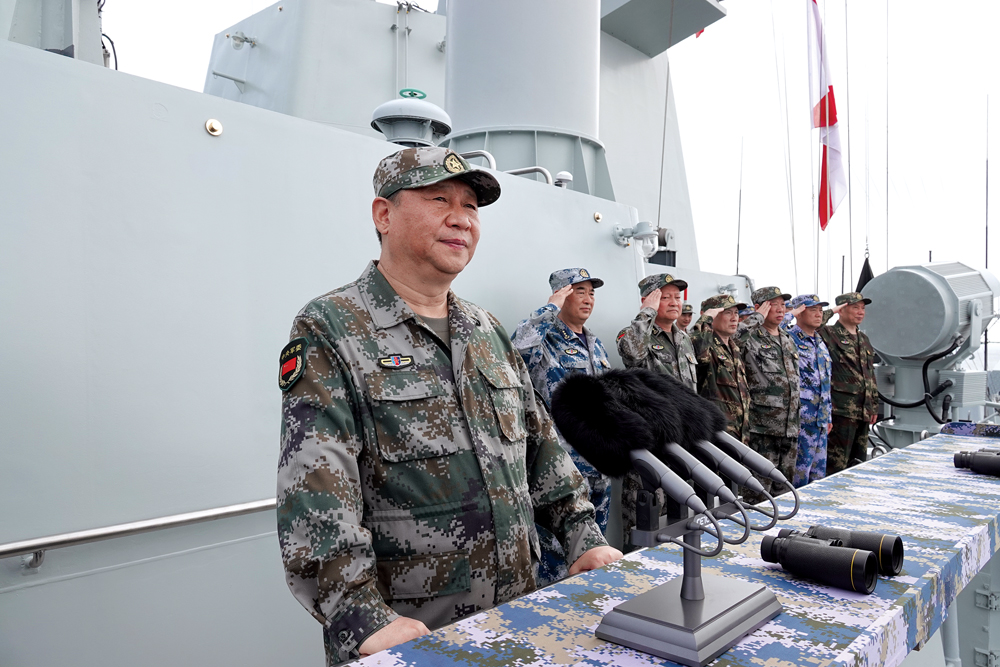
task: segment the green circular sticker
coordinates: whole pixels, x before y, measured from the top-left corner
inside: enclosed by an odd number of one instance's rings
[[[403,97],[415,99],[425,99],[427,94],[418,89],[410,88],[405,88],[399,91],[399,95]]]

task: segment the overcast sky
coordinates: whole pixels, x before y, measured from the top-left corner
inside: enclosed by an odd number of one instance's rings
[[[826,232],[818,232],[814,194],[818,187],[818,131],[811,128],[806,49],[808,0],[725,0],[728,16],[668,51],[702,269],[720,273],[736,273],[738,219],[740,228],[739,272],[796,293],[815,290],[828,298],[841,292],[841,257],[846,257],[845,287],[850,290],[861,268],[867,242],[876,274],[891,266],[926,262],[931,250],[935,261],[961,261],[981,269],[985,263],[987,94],[991,97],[992,155],[1000,141],[1000,51],[992,34],[1000,17],[997,0],[972,0],[951,4],[921,0],[819,0],[826,25],[830,72],[837,98],[845,162],[850,168],[850,196],[841,203]],[[215,33],[274,3],[269,0],[203,0],[185,12],[164,11],[161,5],[107,0],[103,29],[116,41],[122,71],[201,91]],[[1000,230],[996,230],[990,252],[991,266],[1000,271]],[[992,184],[994,211],[1000,206],[996,184],[1000,163],[995,163]],[[740,145],[743,149],[742,209],[740,213]],[[420,4],[431,10],[438,4],[434,0]]]

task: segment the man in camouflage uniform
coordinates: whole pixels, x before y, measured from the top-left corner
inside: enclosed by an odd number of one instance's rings
[[[575,373],[594,375],[610,369],[607,354],[600,339],[584,325],[592,313],[595,301],[595,290],[605,283],[594,277],[583,267],[558,270],[550,275],[549,283],[553,293],[547,303],[519,324],[512,338],[513,344],[524,360],[533,384],[549,409],[554,388],[568,375]],[[560,436],[560,442],[590,486],[590,501],[595,507],[596,521],[602,533],[606,532],[611,496],[610,480],[595,469]],[[542,551],[537,577],[538,586],[544,586],[566,578],[569,566],[560,540],[543,526],[536,525]]]
[[[454,296],[449,285],[473,257],[480,231],[478,209],[499,198],[499,184],[489,172],[472,169],[462,157],[445,148],[407,148],[382,160],[374,176],[373,220],[381,242],[380,260],[369,264],[358,280],[309,302],[292,322],[291,341],[280,354],[279,387],[283,390],[281,450],[278,467],[277,528],[288,586],[300,602],[322,623],[328,664],[387,649],[449,622],[534,590],[538,547],[535,519],[561,538],[574,572],[599,567],[621,556],[607,544],[595,523],[586,485],[557,440],[548,412],[536,400],[526,368],[497,320],[480,307]]]
[[[697,389],[696,370],[697,363],[691,338],[675,324],[681,314],[682,294],[688,283],[669,274],[655,274],[641,279],[638,284],[642,301],[640,310],[629,326],[622,330],[617,337],[618,350],[625,366],[629,368],[643,368],[672,376],[693,390]],[[631,533],[636,524],[636,501],[643,484],[638,474],[632,469],[623,480],[622,505],[623,543],[629,551]],[[665,514],[667,507],[662,488],[655,491]]]
[[[678,328],[686,332],[690,326],[693,318],[693,309],[690,303],[685,302],[682,306],[681,314],[677,321]]]
[[[696,353],[697,392],[717,405],[727,417],[727,433],[744,442],[749,430],[750,396],[744,365],[740,349],[734,338],[738,327],[738,311],[747,304],[737,303],[729,294],[718,294],[703,301],[701,305],[702,316],[696,324],[697,330],[692,333],[691,337]]]
[[[750,433],[746,444],[771,461],[788,480],[793,478],[797,455],[797,444],[799,432],[799,385],[798,350],[790,335],[780,329],[785,312],[785,300],[792,298],[776,287],[770,286],[756,289],[751,296],[759,315],[748,317],[746,324],[736,336],[741,348],[751,395]],[[744,496],[749,503],[759,502],[764,497],[748,491]],[[769,494],[772,487],[772,480],[756,476]]]
[[[791,302],[792,312],[786,315],[782,327],[790,336],[798,349],[799,358],[800,404],[800,430],[798,438],[798,448],[793,484],[797,488],[825,476],[827,457],[827,436],[832,425],[831,416],[831,374],[832,362],[828,349],[816,330],[822,323],[823,314],[821,309],[829,303],[820,301],[818,296],[806,294],[795,297]],[[796,321],[794,325],[790,322],[793,315]]]
[[[858,291],[837,296],[833,309],[824,311],[824,325],[818,331],[829,350],[832,360],[832,400],[833,424],[828,441],[827,475],[832,474],[867,458],[868,427],[877,420],[878,398],[874,369],[875,352],[867,336],[858,329],[865,316],[865,306],[872,302]],[[835,314],[839,314],[839,320],[832,326],[825,324]]]
[[[752,307],[748,306],[738,312],[739,318],[739,323],[742,324],[746,321],[748,317],[752,315],[757,311]]]

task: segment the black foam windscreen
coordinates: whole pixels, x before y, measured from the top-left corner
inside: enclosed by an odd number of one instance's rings
[[[690,451],[699,440],[713,440],[715,432],[726,429],[726,418],[714,404],[696,394],[674,378],[643,369],[615,369],[598,376],[578,374],[567,377],[555,390],[552,400],[552,415],[563,437],[589,462],[602,473],[614,477],[624,476],[631,467],[628,452],[635,449],[647,449],[662,457],[662,445],[675,442]]]

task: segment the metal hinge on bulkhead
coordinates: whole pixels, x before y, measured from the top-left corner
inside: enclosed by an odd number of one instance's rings
[[[1000,652],[994,651],[986,651],[976,648],[974,651],[974,663],[975,667],[1000,667]]]
[[[1000,593],[992,592],[988,586],[975,590],[975,603],[976,607],[994,611],[1000,610]]]

